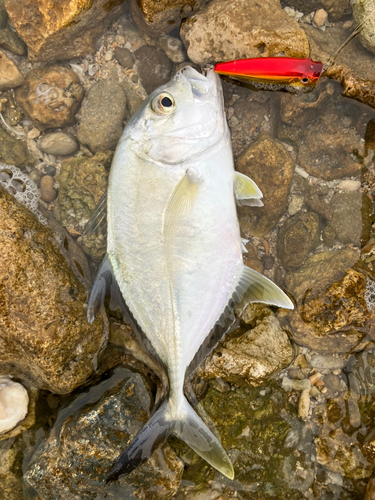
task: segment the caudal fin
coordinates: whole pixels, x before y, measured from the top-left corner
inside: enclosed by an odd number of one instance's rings
[[[149,420],[126,450],[120,456],[106,479],[106,483],[118,479],[121,475],[129,473],[148,459],[156,448],[163,443],[172,433],[184,441],[205,460],[222,473],[233,480],[234,475],[233,467],[224,449],[216,438],[191,407],[184,397],[182,409],[177,412],[172,411],[169,400],[165,401],[156,413]]]

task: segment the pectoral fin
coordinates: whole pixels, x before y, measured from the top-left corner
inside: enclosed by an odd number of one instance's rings
[[[255,182],[245,175],[239,172],[235,172],[234,189],[236,201],[239,206],[245,205],[254,206],[264,206],[260,199],[264,196],[261,191],[255,183]]]

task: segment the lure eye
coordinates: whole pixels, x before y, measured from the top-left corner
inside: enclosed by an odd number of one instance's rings
[[[309,79],[308,77],[304,77],[301,79],[301,83],[305,84],[309,83]]]
[[[165,93],[161,93],[154,98],[152,102],[151,107],[154,112],[159,115],[165,115],[171,113],[175,108],[175,102],[171,94]]]

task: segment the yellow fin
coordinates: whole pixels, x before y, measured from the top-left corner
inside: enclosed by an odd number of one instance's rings
[[[263,206],[263,204],[260,200],[263,196],[261,191],[254,181],[245,175],[239,172],[235,172],[234,186],[234,190],[236,199],[238,205]]]

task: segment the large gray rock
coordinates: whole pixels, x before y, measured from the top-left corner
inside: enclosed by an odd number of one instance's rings
[[[175,494],[179,486],[183,469],[183,464],[167,444],[156,451],[148,461],[128,475],[111,484],[105,485],[105,479],[114,462],[130,443],[149,418],[152,401],[150,391],[140,375],[123,368],[117,368],[111,377],[93,387],[85,394],[81,394],[67,407],[60,411],[56,422],[46,440],[40,444],[33,456],[24,477],[25,483],[35,489],[40,497],[46,500],[75,500],[104,498],[116,500],[128,498],[147,498],[147,500],[168,500]]]
[[[78,127],[77,136],[78,140],[83,144],[89,147],[92,152],[105,151],[115,149],[123,128],[122,124],[125,116],[126,108],[126,100],[124,92],[120,85],[113,81],[108,80],[104,80],[93,85],[89,91],[87,98],[82,106],[82,117]]]
[[[151,46],[145,45],[136,51],[134,55],[136,59],[137,71],[142,84],[147,93],[150,94],[155,89],[169,81],[173,65],[169,58],[167,56],[164,51]]]
[[[254,2],[250,0],[213,0],[208,6],[200,11],[194,16],[186,20],[181,27],[181,37],[187,49],[188,56],[194,63],[201,64],[243,58],[281,55],[295,57],[306,57],[309,53],[309,46],[306,36],[295,20],[287,16],[281,8],[279,0],[264,0],[260,2]]]

